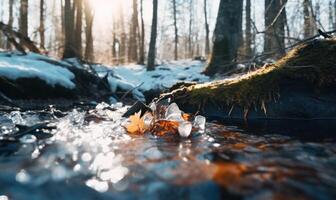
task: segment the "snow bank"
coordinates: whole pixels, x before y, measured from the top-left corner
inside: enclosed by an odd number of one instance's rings
[[[204,82],[209,81],[209,77],[208,77],[200,73],[204,70],[204,63],[199,61],[185,60],[180,61],[175,61],[167,63],[157,66],[155,71],[147,71],[145,66],[141,65],[112,66],[109,67],[100,65],[96,65],[95,68],[98,73],[101,77],[105,76],[108,71],[110,75],[108,79],[110,85],[113,92],[119,88],[127,90],[132,90],[133,96],[141,100],[142,92],[143,92],[155,89],[162,90],[171,87],[178,82],[185,81]]]
[[[0,52],[0,75],[9,79],[14,80],[21,78],[38,78],[44,81],[51,86],[60,85],[66,88],[71,89],[75,88],[75,84],[71,80],[75,78],[75,75],[67,69],[56,65],[58,63],[62,65],[71,66],[65,62],[54,60],[48,57],[33,53],[28,53],[27,55],[23,55],[12,53],[8,53]]]

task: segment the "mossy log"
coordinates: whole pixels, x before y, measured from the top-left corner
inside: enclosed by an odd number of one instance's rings
[[[193,85],[176,89],[169,93],[162,95],[162,98],[166,97],[170,97],[176,102],[185,110],[191,112],[200,112],[209,117],[219,117],[223,119],[319,119],[336,118],[336,40],[316,40],[296,47],[292,50],[284,57],[273,64],[267,65],[256,71],[246,74],[234,79],[228,79],[202,84]]]

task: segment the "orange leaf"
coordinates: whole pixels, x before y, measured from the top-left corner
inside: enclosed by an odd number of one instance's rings
[[[190,121],[191,117],[191,115],[186,113],[184,113],[183,112],[182,117],[185,121]]]
[[[129,134],[144,134],[144,133],[146,130],[144,121],[140,116],[141,113],[140,112],[133,115],[129,117],[129,118],[131,122],[129,125],[127,125],[126,129]]]
[[[162,136],[169,133],[177,134],[178,130],[179,122],[173,121],[164,120],[160,120],[155,123],[153,128],[152,130],[155,135]]]

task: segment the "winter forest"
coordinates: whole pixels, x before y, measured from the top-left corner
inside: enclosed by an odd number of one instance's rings
[[[272,199],[333,200],[336,196],[336,0],[0,0],[0,200],[117,199],[248,199],[259,200]]]

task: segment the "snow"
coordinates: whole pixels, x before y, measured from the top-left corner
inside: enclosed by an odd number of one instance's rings
[[[204,62],[189,60],[181,60],[179,61],[165,62],[160,65],[153,71],[147,71],[145,65],[135,65],[135,64],[120,66],[115,66],[93,65],[93,68],[96,70],[100,77],[104,77],[108,73],[107,79],[111,90],[114,93],[120,90],[132,94],[134,98],[141,101],[145,101],[145,97],[143,93],[150,90],[163,90],[171,87],[177,83],[182,81],[189,82],[204,82],[209,81],[210,78],[200,73],[204,70]],[[33,53],[28,53],[27,55],[23,55],[17,52],[0,52],[0,75],[9,79],[14,80],[21,78],[38,78],[44,81],[51,86],[59,85],[69,89],[75,88],[74,82],[72,81],[76,76],[66,68],[70,67],[83,68],[83,65],[76,59],[69,59],[61,61],[42,55]],[[112,103],[116,101],[115,99],[111,99]]]
[[[48,57],[33,53],[28,53],[27,55],[23,55],[16,53],[10,53],[0,52],[0,75],[9,79],[14,80],[21,78],[38,78],[44,81],[48,84],[52,86],[59,85],[69,89],[75,88],[75,84],[71,80],[75,78],[75,75],[67,69],[56,65],[57,63],[61,65],[71,66],[65,62],[54,60]]]
[[[139,100],[144,100],[142,93],[151,90],[161,90],[166,89],[171,87],[177,83],[182,81],[189,82],[193,81],[196,82],[204,82],[209,81],[209,77],[208,77],[200,73],[204,70],[204,63],[199,61],[185,60],[179,60],[181,61],[176,61],[164,63],[156,67],[155,71],[147,71],[146,66],[140,65],[112,66],[106,66],[98,65],[94,66],[94,67],[100,76],[104,77],[108,71],[109,73],[108,81],[111,87],[111,91],[114,92],[119,88],[123,90],[130,91],[132,90],[132,93],[135,98]]]

